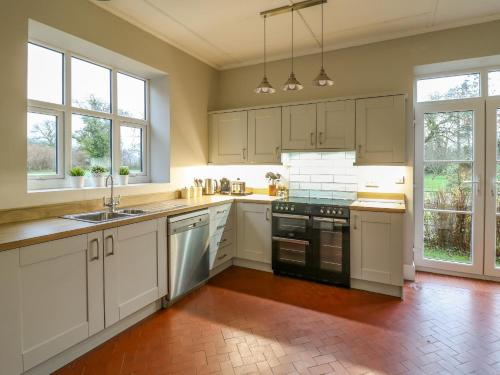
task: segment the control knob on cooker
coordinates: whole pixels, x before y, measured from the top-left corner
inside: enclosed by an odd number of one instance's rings
[[[284,210],[285,208],[285,211],[288,211],[288,206],[285,206]]]
[[[321,215],[322,214],[324,214],[324,211],[322,207],[320,210]]]
[[[290,211],[294,211],[295,209],[293,205],[290,207]]]
[[[338,209],[337,213],[340,215],[344,214],[343,213],[343,210],[342,209]]]

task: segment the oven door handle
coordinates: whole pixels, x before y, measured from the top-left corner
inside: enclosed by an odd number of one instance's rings
[[[313,216],[313,220],[316,221],[321,222],[325,222],[341,224],[346,224],[348,223],[347,219],[330,218],[314,217]]]
[[[309,220],[309,216],[302,215],[284,214],[273,213],[272,216],[274,217],[283,218],[296,219],[305,220]]]
[[[291,243],[305,245],[309,246],[309,241],[294,239],[285,238],[281,237],[277,237],[273,236],[272,239],[274,241],[286,242]]]

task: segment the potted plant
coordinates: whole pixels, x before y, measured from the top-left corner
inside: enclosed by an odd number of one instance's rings
[[[105,178],[107,173],[107,169],[101,166],[97,165],[91,167],[91,171],[93,184],[94,187],[103,187],[105,182]]]
[[[271,196],[276,196],[277,189],[277,185],[280,179],[281,179],[281,175],[279,173],[267,172],[265,176],[265,177],[268,181],[268,194]]]
[[[74,188],[83,188],[84,186],[84,179],[85,171],[83,168],[79,167],[74,167],[69,170],[71,185]]]
[[[130,171],[128,166],[121,166],[119,169],[119,177],[120,185],[128,185],[128,183]]]

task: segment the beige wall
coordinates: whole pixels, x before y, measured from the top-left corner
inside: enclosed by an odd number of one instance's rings
[[[140,188],[130,187],[122,189],[122,193],[131,194],[170,190],[191,180],[190,174],[186,172],[190,167],[206,164],[208,151],[207,110],[214,107],[216,97],[219,73],[207,65],[85,0],[2,0],[0,15],[0,44],[2,48],[0,56],[0,111],[1,115],[0,126],[0,209],[66,201],[101,197],[104,192],[94,190],[28,194],[26,176],[26,87],[28,24],[30,18],[104,47],[165,72],[169,75],[171,91],[171,159],[172,165],[171,184],[156,184]]]

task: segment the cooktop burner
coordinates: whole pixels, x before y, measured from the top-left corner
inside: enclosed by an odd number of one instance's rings
[[[338,199],[318,198],[314,198],[292,197],[287,197],[289,198],[284,198],[276,200],[276,202],[293,203],[299,204],[332,206],[349,207],[355,200],[347,199]]]

